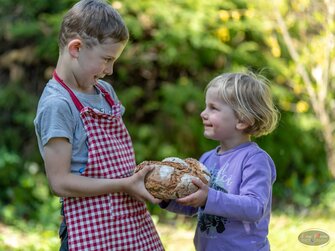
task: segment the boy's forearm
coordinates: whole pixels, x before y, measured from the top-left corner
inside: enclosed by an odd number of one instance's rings
[[[70,173],[69,174],[56,180],[50,181],[51,188],[56,195],[62,197],[88,197],[101,195],[110,193],[123,192],[127,183],[127,178],[117,179],[111,179],[93,178],[82,176],[77,175]]]

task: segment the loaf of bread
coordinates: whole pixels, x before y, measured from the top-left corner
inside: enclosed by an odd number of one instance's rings
[[[182,159],[175,157],[170,157],[160,161],[145,161],[139,164],[135,169],[135,173],[137,172],[146,166],[154,166],[153,170],[149,172],[145,178],[145,188],[156,198],[166,200],[180,198],[184,197],[198,190],[198,187],[192,183],[192,179],[200,179],[203,183],[208,184],[210,177],[210,173],[204,165],[195,159],[191,158]]]

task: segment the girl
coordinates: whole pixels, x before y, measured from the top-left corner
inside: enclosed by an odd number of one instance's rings
[[[194,239],[196,250],[206,251],[269,250],[270,246],[267,237],[270,217],[272,196],[272,186],[276,177],[275,166],[270,156],[255,143],[250,140],[252,136],[256,137],[270,133],[274,130],[278,119],[278,113],[273,104],[269,88],[261,78],[257,78],[254,74],[234,73],[227,73],[214,78],[208,85],[206,91],[206,108],[201,114],[204,127],[204,137],[220,142],[219,146],[212,150],[203,154],[200,160],[211,172],[212,178],[209,186],[197,180],[192,181],[200,188],[197,192],[175,201],[161,203],[162,207],[174,212],[190,215],[198,212],[198,222]]]

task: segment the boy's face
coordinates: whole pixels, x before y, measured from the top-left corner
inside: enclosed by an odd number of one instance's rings
[[[205,110],[201,113],[201,117],[204,125],[204,137],[221,142],[226,142],[228,143],[233,141],[242,133],[235,128],[239,122],[232,108],[223,102],[219,96],[218,87],[210,87],[206,93],[206,106]]]
[[[112,75],[113,71],[113,67],[115,62],[119,57],[125,47],[126,43],[124,42],[118,42],[116,43],[111,40],[108,40],[102,44],[97,45],[93,47],[89,48],[84,45],[80,48],[75,66],[76,77],[78,82],[82,85],[91,85],[97,81],[97,79],[102,78],[106,75]]]

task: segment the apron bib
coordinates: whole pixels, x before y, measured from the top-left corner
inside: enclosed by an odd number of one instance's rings
[[[134,199],[126,193],[110,193],[112,194],[90,197],[64,198],[64,214],[68,231],[68,240],[69,250],[74,251],[94,250],[101,251],[127,251],[157,251],[164,250],[157,232],[145,204]],[[108,92],[106,92],[102,86],[96,85],[112,108],[112,115],[105,114],[88,107],[84,107],[72,91],[58,76],[54,71],[54,77],[69,93],[73,101],[80,113],[88,138],[88,161],[85,170],[81,175],[94,178],[101,178],[110,179],[123,178],[131,176],[136,165],[134,152],[130,136],[122,120],[121,107],[119,103],[114,103]]]

